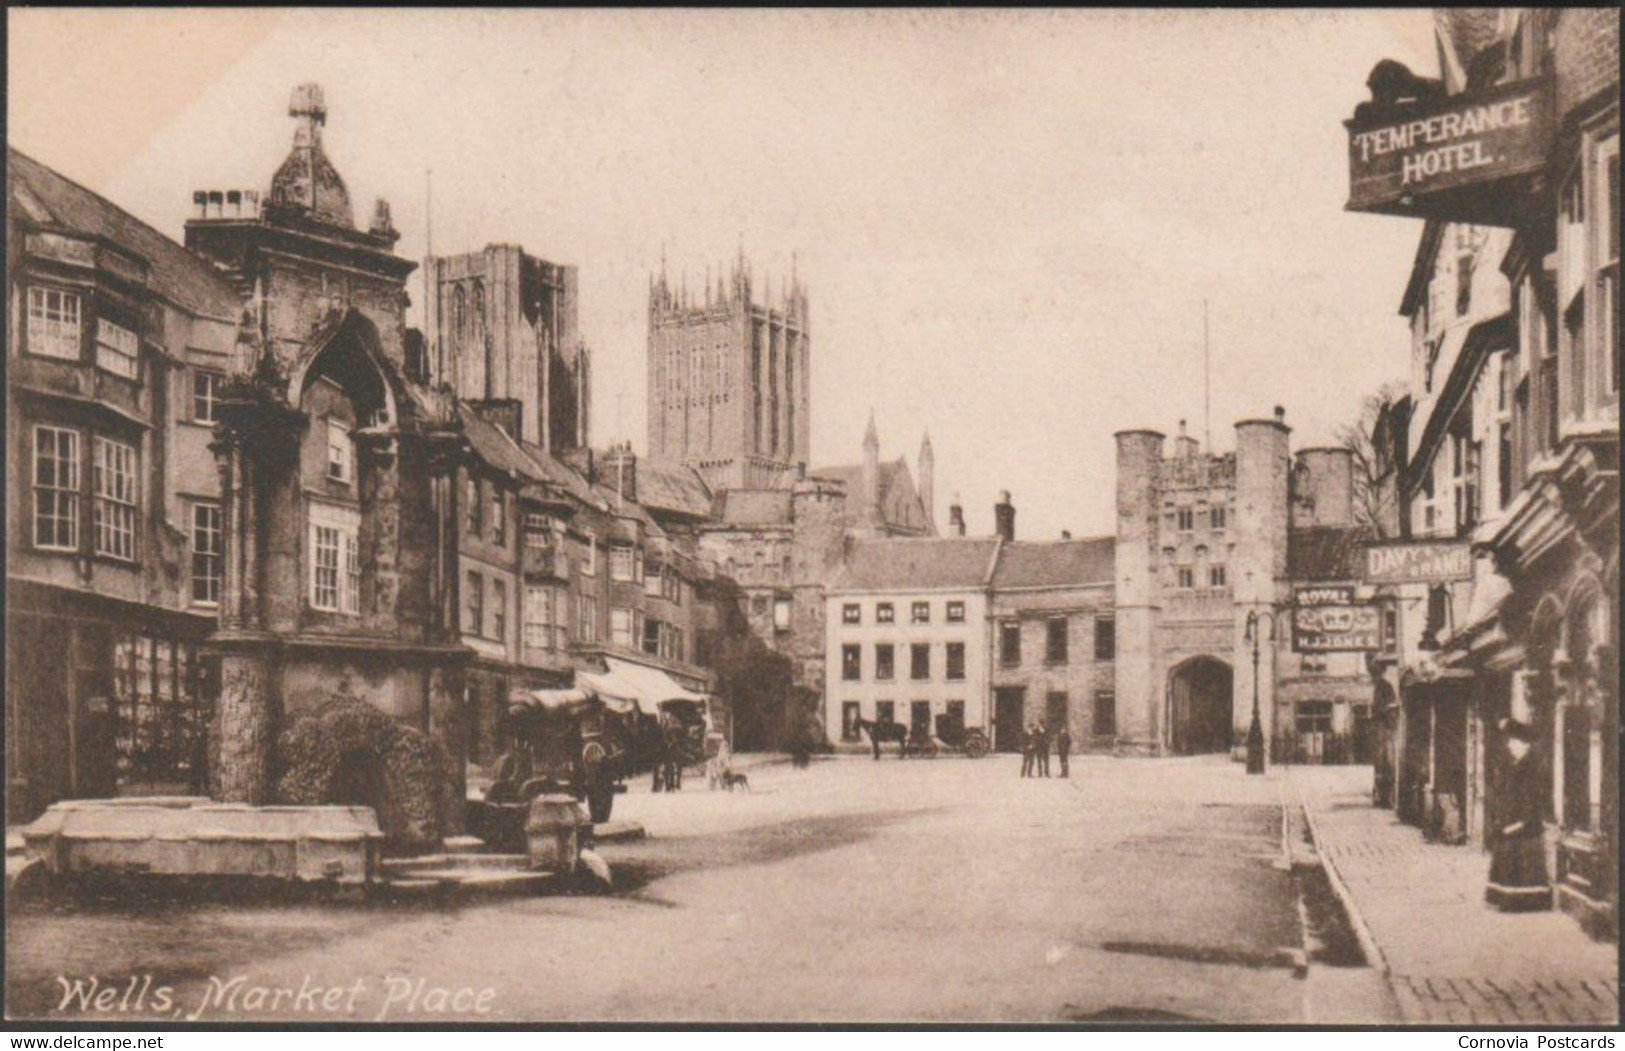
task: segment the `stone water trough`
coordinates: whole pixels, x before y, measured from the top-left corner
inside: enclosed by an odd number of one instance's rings
[[[372,807],[339,805],[265,806],[219,803],[200,797],[148,797],[142,798],[65,801],[52,806],[37,821],[21,830],[26,863],[16,877],[20,888],[53,884],[67,886],[88,882],[132,886],[167,880],[186,880],[189,886],[353,889],[388,897],[502,892],[535,893],[556,885],[561,876],[575,875],[583,860],[583,837],[591,835],[587,815],[574,800],[549,797],[538,801],[527,825],[528,851],[520,854],[490,854],[474,836],[445,839],[440,853],[393,859],[383,857],[384,836]],[[601,864],[588,852],[588,869]]]

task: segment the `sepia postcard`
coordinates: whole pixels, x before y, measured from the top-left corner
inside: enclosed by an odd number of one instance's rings
[[[8,11],[6,260],[5,1011],[7,1027],[924,1026],[1615,1028],[1619,1023],[1619,9],[36,9]]]

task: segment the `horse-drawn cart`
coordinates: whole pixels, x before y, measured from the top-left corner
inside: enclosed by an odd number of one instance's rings
[[[962,717],[944,713],[935,717],[936,733],[919,733],[919,727],[909,728],[900,723],[872,722],[859,718],[854,725],[861,731],[869,734],[876,759],[880,758],[880,746],[882,742],[899,744],[899,758],[935,758],[941,752],[957,753],[975,759],[985,757],[992,749],[986,733],[977,728],[965,728]]]

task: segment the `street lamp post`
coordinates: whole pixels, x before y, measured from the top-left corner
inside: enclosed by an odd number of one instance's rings
[[[1251,643],[1253,700],[1251,719],[1246,741],[1246,765],[1248,775],[1262,775],[1265,771],[1265,744],[1260,715],[1259,684],[1259,672],[1261,635],[1273,643],[1275,635],[1275,615],[1271,612],[1248,611],[1245,627],[1245,640]],[[1260,621],[1267,621],[1264,630],[1260,631]]]

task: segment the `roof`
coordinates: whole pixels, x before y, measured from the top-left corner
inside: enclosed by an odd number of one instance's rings
[[[998,538],[949,538],[893,538],[854,541],[848,549],[845,567],[835,575],[831,590],[914,590],[952,588],[980,588],[987,584],[999,542]]]
[[[15,149],[8,147],[10,205],[14,215],[26,215],[42,225],[56,227],[89,237],[98,237],[147,262],[147,286],[180,308],[204,316],[235,321],[243,306],[241,299],[207,260],[101,197]]]
[[[467,405],[459,404],[459,415],[467,438],[475,453],[491,467],[505,472],[518,479],[540,482],[552,481],[543,467],[504,431],[499,427],[487,421]]]
[[[1081,586],[1113,583],[1115,567],[1115,537],[1106,536],[1076,540],[1010,542],[1002,546],[993,580],[994,588],[1008,588]]]
[[[706,518],[711,512],[712,496],[703,479],[695,469],[686,465],[670,463],[660,463],[648,458],[639,458],[636,465],[636,486],[638,502],[656,510],[674,512],[697,518]]]
[[[1316,526],[1291,529],[1288,539],[1287,573],[1293,582],[1356,580],[1363,575],[1362,557],[1365,544],[1374,538],[1371,529],[1363,526]]]
[[[713,511],[714,517],[731,526],[777,526],[790,524],[792,516],[792,492],[784,489],[759,489],[755,490],[728,490],[718,494]]]
[[[878,505],[887,524],[919,528],[930,519],[914,488],[907,461],[900,457],[893,460],[879,462],[879,482]],[[849,508],[855,508],[863,498],[863,466],[859,464],[842,464],[807,471],[810,476],[842,483],[846,490]],[[912,503],[912,507],[905,505],[906,516],[900,520],[884,516],[887,509],[895,505],[897,496],[905,493]]]

